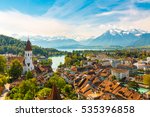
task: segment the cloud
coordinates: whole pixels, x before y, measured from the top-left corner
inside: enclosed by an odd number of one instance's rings
[[[116,7],[110,10],[109,9],[106,4],[104,7],[99,6],[99,4],[94,2],[95,3],[90,3],[85,6],[83,3],[84,2],[76,3],[74,7],[70,8],[73,0],[71,0],[71,1],[65,4],[63,4],[60,8],[60,4],[56,3],[49,10],[49,11],[41,16],[33,16],[26,14],[24,14],[20,12],[15,10],[7,11],[0,11],[0,33],[10,35],[16,33],[22,35],[33,35],[54,36],[64,36],[66,37],[78,39],[78,40],[100,35],[107,30],[113,28],[129,29],[133,28],[137,28],[145,30],[150,31],[150,15],[149,10],[142,10],[135,7],[134,4],[135,0],[131,5],[128,1],[123,8],[122,5]],[[96,4],[98,7],[94,8]],[[64,10],[66,12],[63,14]]]
[[[32,34],[49,35],[55,35],[59,33],[61,35],[63,35],[64,32],[67,32],[70,26],[66,24],[61,21],[54,19],[49,19],[47,18],[34,16],[26,15],[16,11],[8,11],[6,12],[0,12],[0,17],[1,15],[0,22],[0,31],[5,30],[9,33],[13,33],[28,34]]]
[[[135,2],[144,3],[145,2],[150,3],[150,0],[135,0]]]
[[[99,28],[99,26],[96,27],[91,24],[86,23],[77,25],[73,23],[72,24],[64,22],[61,20],[50,18],[39,16],[40,17],[35,16],[31,16],[29,15],[23,14],[17,11],[0,11],[0,17],[1,15],[0,22],[0,33],[10,35],[16,33],[16,34],[25,35],[35,35],[54,36],[65,36],[71,38],[75,38],[79,39],[84,38],[88,38],[92,36],[101,34],[101,30],[98,29],[104,29],[104,27]]]

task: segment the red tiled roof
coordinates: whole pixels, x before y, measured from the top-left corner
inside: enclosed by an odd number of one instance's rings
[[[111,100],[111,95],[109,94],[104,94],[99,98],[102,100]]]
[[[82,93],[84,93],[90,89],[91,87],[88,83],[87,85],[83,87],[80,91]]]
[[[136,92],[135,92],[127,99],[132,100],[138,100],[142,99],[142,95]]]
[[[10,65],[11,64],[13,60],[18,60],[23,66],[24,64],[24,57],[18,56],[20,57],[17,56],[15,57],[8,57],[7,65]]]
[[[96,93],[92,93],[87,96],[90,97],[93,99],[99,99],[100,97],[101,96],[105,93],[102,92],[98,92]]]
[[[113,68],[112,71],[114,72],[121,73],[125,73],[129,71],[125,69],[117,69]]]
[[[91,94],[93,94],[93,91],[91,90],[89,90],[82,95],[86,97],[87,97]]]
[[[136,68],[136,66],[132,65],[120,64],[116,67],[119,68]]]
[[[75,66],[71,66],[71,70],[73,71],[77,71],[77,67]]]

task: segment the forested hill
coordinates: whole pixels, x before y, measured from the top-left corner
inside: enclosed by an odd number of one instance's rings
[[[21,41],[14,38],[3,35],[0,35],[0,54],[10,53],[15,54],[23,55],[24,53],[24,51],[26,43],[25,41]],[[35,46],[32,46],[34,56],[35,55],[43,55],[48,57],[48,56],[52,55],[56,55],[63,54],[63,52],[61,52],[55,49],[51,48],[43,48],[33,45]]]

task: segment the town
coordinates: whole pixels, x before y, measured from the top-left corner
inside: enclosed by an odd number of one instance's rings
[[[28,39],[25,49],[24,56],[22,56],[11,54],[4,54],[0,56],[0,99],[13,100],[149,100],[150,98],[150,50],[146,49],[138,50],[140,49],[120,50],[94,51],[90,50],[86,51],[78,51],[68,52],[65,56],[65,62],[60,64],[55,72],[51,66],[53,62],[52,60],[44,56],[36,56],[32,54],[32,46],[30,40]]]

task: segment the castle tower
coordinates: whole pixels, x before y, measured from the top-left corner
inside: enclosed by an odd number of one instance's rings
[[[34,70],[34,66],[32,60],[32,51],[31,42],[28,40],[30,39],[28,39],[25,50],[25,56],[24,54],[25,59],[24,64],[24,73],[30,71]]]

